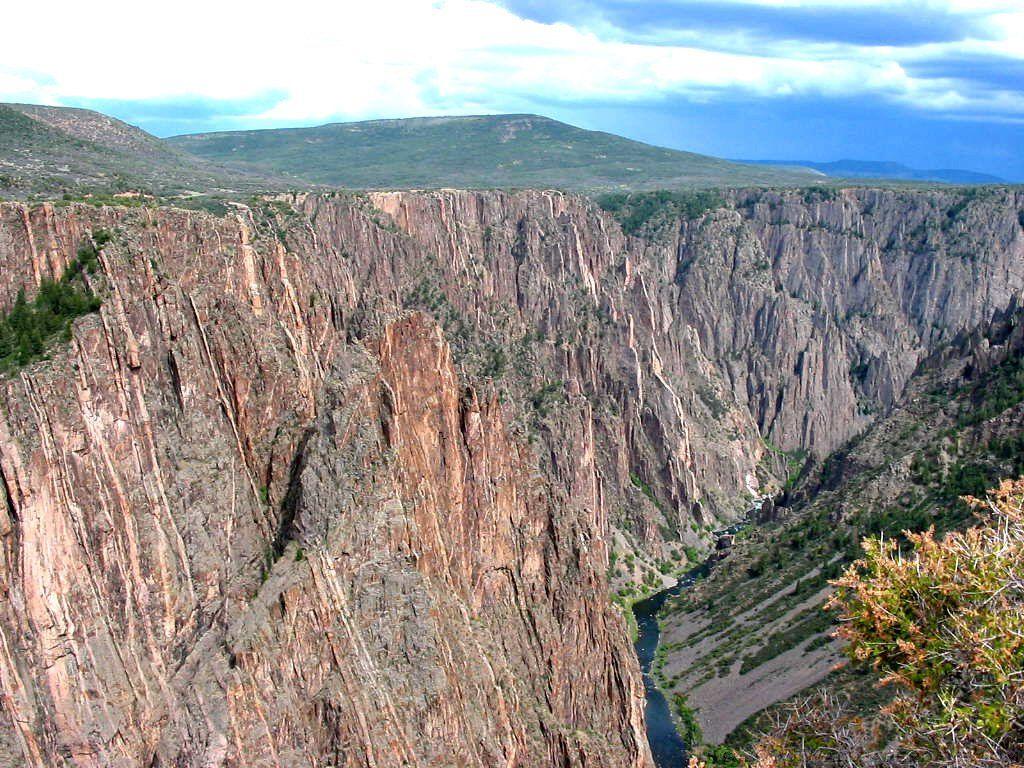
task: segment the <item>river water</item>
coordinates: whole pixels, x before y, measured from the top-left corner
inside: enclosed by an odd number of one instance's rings
[[[689,572],[672,587],[634,604],[633,609],[638,628],[638,636],[634,645],[641,668],[646,697],[645,710],[648,740],[655,763],[658,768],[682,768],[687,763],[687,746],[677,731],[668,702],[653,680],[651,669],[660,636],[658,614],[668,598],[677,595],[693,584],[699,574],[709,567],[705,564]]]
[[[634,645],[641,669],[646,698],[645,711],[648,740],[655,764],[659,768],[686,768],[688,756],[688,746],[677,731],[669,703],[651,675],[651,669],[660,637],[658,615],[666,601],[693,585],[695,581],[708,573],[711,561],[709,560],[684,574],[675,585],[633,605],[633,610],[638,628],[638,636]],[[717,532],[716,536],[736,533],[746,526],[745,522]]]

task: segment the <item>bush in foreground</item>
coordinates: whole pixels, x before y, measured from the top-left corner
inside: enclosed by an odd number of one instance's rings
[[[80,248],[76,259],[71,260],[60,280],[43,280],[33,301],[27,301],[24,289],[19,291],[13,306],[7,314],[0,316],[0,373],[17,369],[43,357],[52,344],[70,339],[72,322],[77,318],[98,310],[102,302],[93,292],[85,275],[94,273],[99,267],[98,248],[104,246],[112,237],[103,229],[93,235],[93,241]]]
[[[874,717],[858,717],[845,702],[824,692],[789,707],[757,745],[748,764],[763,768],[867,768],[873,766],[920,766],[924,768],[980,768],[1024,765],[1024,480],[1017,480],[989,492],[986,500],[968,499],[979,520],[978,526],[937,539],[933,532],[905,533],[909,548],[904,552],[896,540],[870,539],[864,542],[865,555],[838,578],[830,605],[840,616],[839,636],[847,641],[847,653],[855,663],[870,665],[880,676],[880,684],[895,686],[896,698]]]

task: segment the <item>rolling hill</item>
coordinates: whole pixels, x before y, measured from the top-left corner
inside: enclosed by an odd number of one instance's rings
[[[109,116],[83,109],[17,104],[0,104],[0,195],[15,196],[63,193],[140,191],[171,195],[188,191],[254,191],[278,188],[282,184],[262,174],[227,168],[186,154],[152,135]]]
[[[329,124],[316,127],[201,133],[162,139],[107,115],[84,109],[0,103],[0,197],[140,191],[165,196],[198,194],[224,196],[323,186],[348,189],[551,188],[589,192],[676,190],[700,188],[831,185],[857,179],[886,184],[912,184],[928,181],[965,184],[997,183],[997,178],[960,171],[919,171],[894,163],[855,162],[811,163],[738,162],[650,145],[608,133],[586,130],[537,115],[511,115],[419,118]]]
[[[782,169],[744,165],[697,154],[656,147],[603,132],[589,131],[536,115],[483,116],[420,118],[330,124],[317,127],[206,133],[169,138],[171,146],[214,162],[240,164],[249,169],[331,186],[366,189],[397,188],[441,188],[552,187],[575,190],[649,189],[722,186],[807,185],[821,182],[821,175],[802,169]]]

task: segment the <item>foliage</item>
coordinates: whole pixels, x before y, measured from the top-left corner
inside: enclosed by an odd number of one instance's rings
[[[564,398],[564,386],[563,382],[557,381],[550,381],[530,394],[530,402],[537,416],[542,418],[546,417],[554,406]]]
[[[0,371],[9,371],[26,365],[42,357],[50,346],[56,342],[70,340],[72,322],[78,317],[97,311],[102,303],[93,292],[85,275],[96,273],[99,266],[98,249],[111,240],[110,232],[99,230],[94,234],[94,242],[81,246],[77,258],[72,260],[59,280],[43,280],[33,301],[27,301],[24,289],[19,290],[14,304],[10,311],[0,319]]]
[[[620,223],[624,232],[631,235],[649,234],[651,230],[680,217],[689,220],[697,219],[709,211],[724,206],[726,202],[719,193],[710,191],[678,192],[659,191],[628,194],[615,194],[602,196],[598,201],[601,208],[612,214]]]
[[[730,747],[722,745],[704,747],[701,752],[700,761],[707,768],[740,768],[741,764],[739,755]]]
[[[747,768],[864,768],[887,765],[895,767],[898,763],[885,760],[880,754],[881,734],[873,724],[853,713],[849,701],[823,689],[789,705],[773,715],[771,726],[742,763]]]
[[[694,711],[689,705],[684,695],[676,693],[673,697],[672,702],[674,712],[677,718],[677,730],[685,744],[691,747],[701,744],[703,740],[703,733]]]
[[[931,529],[922,533],[904,532],[911,549],[906,553],[895,539],[866,539],[863,558],[852,564],[838,581],[830,606],[841,614],[838,635],[847,642],[847,653],[856,663],[872,667],[898,694],[871,725],[850,714],[845,706],[823,694],[818,701],[798,703],[780,718],[756,747],[757,766],[841,766],[910,765],[937,768],[957,766],[1011,766],[1024,764],[1024,480],[1003,482],[986,500],[968,499],[981,524],[939,539]],[[877,730],[879,726],[892,730],[882,739]]]
[[[957,421],[959,428],[978,425],[1004,412],[1008,409],[1024,401],[1024,356],[1013,355],[980,378],[970,391],[970,401],[961,406]]]
[[[483,365],[479,374],[485,378],[498,379],[503,377],[507,369],[509,362],[509,357],[507,352],[502,348],[495,345],[489,345],[484,353],[485,357]]]
[[[630,477],[631,483],[637,488],[654,504],[660,507],[660,504],[649,484],[644,481],[640,476],[631,472]]]
[[[823,611],[812,609],[807,615],[796,623],[774,632],[766,638],[762,646],[756,652],[744,656],[740,670],[741,675],[748,673],[812,637],[830,629],[832,622],[831,614]],[[811,578],[808,583],[816,583]]]

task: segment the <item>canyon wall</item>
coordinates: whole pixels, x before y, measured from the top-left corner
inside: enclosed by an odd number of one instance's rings
[[[680,263],[682,313],[697,329],[706,354],[715,359],[740,402],[746,403],[761,432],[783,451],[804,450],[824,457],[896,403],[915,367],[930,353],[962,331],[987,322],[1021,293],[1024,279],[1024,193],[995,189],[934,191],[862,190],[736,194],[736,211],[687,226]]]
[[[357,341],[348,337],[345,317],[355,305],[353,276],[344,260],[290,252],[243,220],[183,212],[3,207],[3,254],[9,284],[60,272],[90,231],[104,226],[116,234],[101,254],[102,271],[91,278],[105,298],[102,311],[77,322],[72,343],[3,380],[0,461],[3,480],[0,625],[1,763],[34,765],[271,765],[647,765],[641,688],[622,620],[605,599],[606,521],[589,404],[571,392],[549,423],[560,434],[543,466],[527,443],[510,433],[493,387],[475,388],[459,378],[439,326],[421,314],[399,314]],[[387,257],[367,242],[366,261]]]
[[[917,363],[939,344],[1004,308],[1023,285],[1022,195],[856,191],[829,193],[735,192],[725,207],[638,239],[585,199],[553,192],[464,192],[303,195],[255,202],[220,215],[175,209],[0,204],[0,309],[61,271],[92,231],[112,231],[92,281],[104,301],[49,358],[0,378],[0,687],[0,764],[61,765],[648,765],[640,681],[623,622],[607,601],[610,547],[625,547],[654,562],[708,542],[710,529],[742,512],[756,493],[780,486],[800,451],[824,455],[871,422],[898,397]]]

